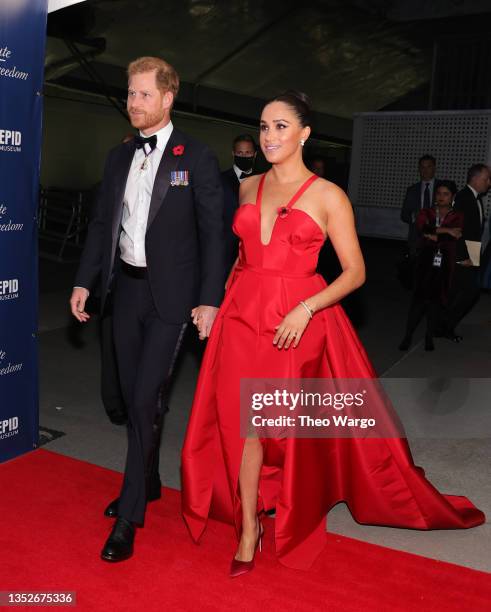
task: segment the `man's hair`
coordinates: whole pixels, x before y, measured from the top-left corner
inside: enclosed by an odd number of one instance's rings
[[[472,180],[472,179],[480,174],[485,170],[489,172],[490,170],[489,166],[485,164],[481,163],[476,163],[478,164],[474,164],[468,169],[466,183],[469,184]]]
[[[421,157],[420,158],[418,162],[418,166],[424,161],[431,161],[435,166],[436,164],[436,160],[434,156],[427,154],[426,154]]]
[[[257,150],[257,146],[255,140],[251,134],[245,133],[247,134],[242,134],[235,137],[233,141],[233,149],[235,149],[236,144],[240,142],[246,142],[251,143],[253,147],[255,152]]]
[[[168,91],[172,92],[175,99],[179,90],[179,77],[174,67],[165,61],[156,57],[147,56],[138,58],[130,63],[127,69],[128,79],[133,75],[155,71],[156,81],[158,89],[164,93]]]

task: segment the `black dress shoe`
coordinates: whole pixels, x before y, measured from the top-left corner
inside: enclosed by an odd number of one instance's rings
[[[116,562],[125,560],[131,557],[133,553],[133,547],[135,532],[133,524],[120,516],[116,521],[101,553],[101,558],[106,561]]]
[[[115,518],[118,516],[118,512],[119,498],[117,498],[111,501],[104,511],[104,516],[111,518]],[[150,502],[157,500],[161,498],[161,487],[157,488],[150,491],[148,496],[147,501]]]

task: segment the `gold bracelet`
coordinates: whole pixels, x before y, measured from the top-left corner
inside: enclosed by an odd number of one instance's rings
[[[302,305],[305,309],[309,315],[310,319],[314,318],[313,317],[314,312],[304,301],[300,301],[300,305]]]

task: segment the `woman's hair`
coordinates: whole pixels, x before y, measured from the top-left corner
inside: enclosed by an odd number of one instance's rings
[[[155,71],[156,82],[158,89],[164,93],[170,91],[176,98],[179,88],[179,77],[174,67],[160,58],[147,56],[138,58],[129,64],[127,69],[128,77],[138,74]]]
[[[272,98],[266,102],[265,106],[273,102],[282,102],[289,106],[295,113],[302,127],[312,126],[311,109],[311,104],[307,95],[301,92],[294,90],[288,90]]]
[[[437,185],[436,190],[441,187],[445,187],[447,189],[454,195],[456,194],[458,190],[455,182],[451,180],[440,180]]]

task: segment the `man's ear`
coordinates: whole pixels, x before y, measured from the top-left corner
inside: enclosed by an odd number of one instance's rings
[[[172,107],[174,100],[174,94],[170,91],[166,91],[163,96],[163,104],[165,109],[169,109]]]

